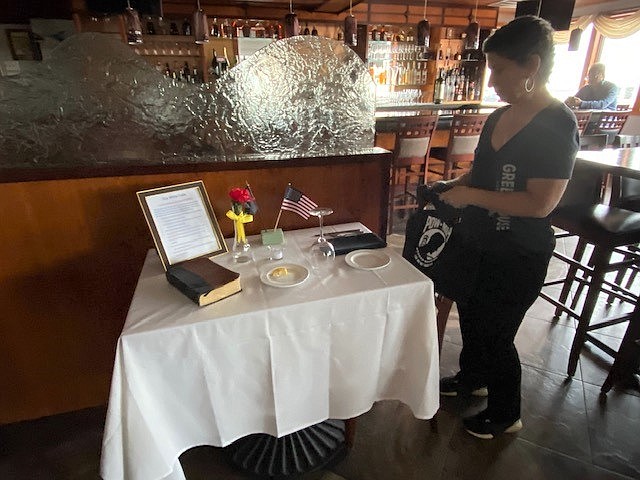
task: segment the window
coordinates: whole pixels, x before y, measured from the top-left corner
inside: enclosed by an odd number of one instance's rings
[[[634,34],[622,39],[615,39],[605,38],[603,47],[600,56],[600,62],[604,63],[606,67],[606,79],[616,84],[619,88],[618,105],[628,105],[633,107],[640,83],[640,64],[635,60],[640,44],[640,30]]]
[[[559,100],[564,101],[567,97],[575,94],[583,83],[581,79],[590,39],[593,31],[593,25],[589,24],[582,33],[578,51],[568,51],[568,43],[556,43],[554,51],[554,66],[547,86],[550,93]]]

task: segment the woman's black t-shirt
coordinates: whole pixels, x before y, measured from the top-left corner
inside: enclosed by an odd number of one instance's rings
[[[498,119],[510,106],[499,108],[489,116],[480,137],[470,175],[470,186],[490,191],[525,191],[528,178],[567,179],[571,177],[576,154],[579,147],[579,140],[575,116],[562,102],[555,101],[539,113],[496,152],[492,146],[491,137]],[[478,207],[470,206],[463,212],[463,220],[460,226],[464,235],[475,242],[479,242],[482,249],[491,251],[548,252],[553,250],[555,243],[549,217],[543,218],[504,216]]]

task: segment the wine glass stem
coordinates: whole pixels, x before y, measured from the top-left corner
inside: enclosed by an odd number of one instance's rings
[[[325,240],[323,234],[323,215],[319,215],[319,225],[320,235],[319,239],[320,241],[324,241]]]

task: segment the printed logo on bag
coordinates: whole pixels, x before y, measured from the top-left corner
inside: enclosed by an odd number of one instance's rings
[[[430,215],[427,217],[423,231],[414,254],[414,259],[419,266],[426,267],[431,267],[439,256],[452,232],[452,227],[441,219]],[[427,210],[435,210],[434,206],[427,206]]]

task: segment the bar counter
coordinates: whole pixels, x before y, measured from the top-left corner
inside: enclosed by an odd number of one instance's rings
[[[490,113],[503,104],[472,102],[448,102],[446,103],[424,103],[376,107],[375,117],[376,121],[376,146],[392,150],[394,145],[395,134],[398,130],[400,122],[408,117],[438,114],[439,116],[437,128],[431,141],[430,147],[446,147],[450,128],[454,113]]]

